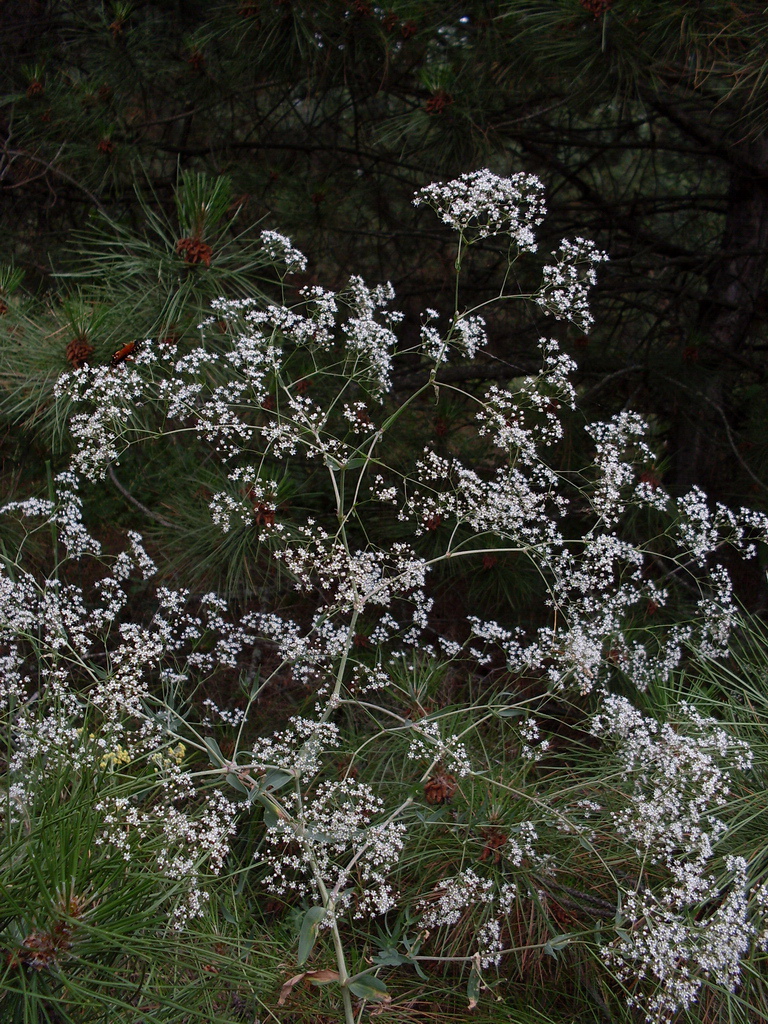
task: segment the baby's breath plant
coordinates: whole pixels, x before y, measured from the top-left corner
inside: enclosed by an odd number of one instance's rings
[[[718,551],[727,545],[749,558],[768,533],[766,516],[711,505],[699,489],[675,498],[648,476],[655,459],[647,426],[634,410],[579,427],[590,457],[563,465],[565,436],[579,417],[573,365],[553,337],[538,341],[539,372],[482,388],[445,381],[444,364],[472,360],[487,342],[484,316],[461,290],[461,262],[472,247],[504,244],[509,268],[496,299],[535,303],[556,319],[589,324],[588,291],[605,256],[583,239],[567,240],[545,261],[540,288],[522,296],[510,286],[516,261],[531,258],[544,208],[543,186],[532,176],[503,179],[483,170],[418,194],[459,236],[453,313],[425,310],[418,336],[404,341],[393,289],[354,278],[338,294],[313,283],[290,292],[289,276],[307,265],[288,239],[270,230],[261,242],[279,277],[284,301],[222,297],[199,326],[199,343],[177,348],[148,339],[109,365],[80,365],[59,377],[55,394],[69,404],[74,455],[48,498],[9,503],[2,511],[29,531],[53,529],[59,557],[50,575],[28,572],[22,549],[6,557],[0,597],[8,767],[7,829],[19,828],[21,808],[33,805],[48,778],[73,769],[132,780],[128,790],[98,786],[89,809],[94,843],[107,863],[142,863],[157,888],[155,933],[179,935],[207,917],[222,874],[236,870],[250,899],[278,907],[292,924],[290,968],[272,999],[273,1008],[323,1005],[352,1024],[368,1009],[407,1011],[416,984],[463,992],[470,1010],[493,997],[513,1000],[514,985],[566,966],[588,981],[564,984],[565,1007],[589,1004],[651,1022],[693,1011],[702,997],[728,1007],[765,946],[768,914],[762,852],[737,841],[738,799],[766,770],[738,724],[697,706],[695,689],[653,706],[648,695],[672,688],[690,657],[708,666],[727,656],[738,609]],[[122,550],[107,549],[83,525],[83,488],[177,447],[194,454],[206,478],[199,509],[232,550],[253,559],[249,590],[234,604],[215,592],[191,592],[160,578],[138,532],[127,532]],[[524,620],[513,603],[488,616],[432,587],[445,568],[492,569],[500,559],[525,568],[533,598]],[[421,437],[427,410],[447,393],[464,411],[461,438],[433,441]],[[404,395],[396,389],[400,366],[423,380]],[[18,953],[20,975],[34,968]]]

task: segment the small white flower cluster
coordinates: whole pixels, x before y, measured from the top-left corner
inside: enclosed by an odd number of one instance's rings
[[[424,204],[433,208],[443,223],[461,232],[466,239],[491,237],[508,233],[521,251],[536,251],[534,230],[545,217],[544,186],[538,177],[520,172],[504,179],[484,169],[465,174],[448,183],[436,182],[421,189],[416,195],[414,206]]]
[[[542,739],[538,721],[533,717],[529,717],[519,726],[518,731],[522,741],[521,746],[521,756],[527,761],[539,761],[550,747],[550,740]]]
[[[173,883],[160,888],[166,907],[175,901],[170,923],[176,928],[200,913],[207,897],[203,873],[220,872],[234,829],[235,806],[217,791],[198,792],[191,774],[181,768],[186,746],[177,742],[180,719],[158,696],[157,678],[163,680],[166,696],[219,665],[233,666],[254,636],[226,620],[226,603],[212,593],[198,598],[196,615],[188,610],[189,594],[164,588],[157,590],[155,616],[147,623],[123,621],[113,626],[129,605],[128,581],[137,575],[146,578],[156,571],[137,534],[128,532],[126,549],[115,556],[99,556],[107,564],[106,575],[92,582],[89,597],[75,584],[18,573],[15,580],[0,572],[0,639],[7,649],[0,659],[0,710],[14,700],[14,715],[7,722],[12,752],[8,767],[11,819],[24,804],[30,807],[53,773],[120,774],[122,789],[136,776],[138,796],[114,797],[108,787],[96,810],[102,814],[101,842],[113,845],[126,858],[151,856],[157,876]],[[82,523],[77,476],[67,473],[56,479],[59,502],[47,505],[48,516],[67,537],[67,560],[80,560],[99,551]],[[97,721],[96,733],[88,733],[77,722]],[[37,515],[41,509],[35,505],[15,510]]]
[[[554,315],[556,319],[568,319],[587,332],[594,322],[588,306],[589,290],[596,284],[597,278],[594,265],[608,260],[608,254],[597,249],[593,242],[577,237],[574,241],[563,240],[557,252],[553,254],[556,259],[556,263],[543,267],[544,282],[535,300],[547,313]]]
[[[448,358],[448,341],[444,340],[438,328],[433,325],[433,321],[437,320],[439,316],[438,312],[430,307],[423,312],[420,334],[421,348],[430,360],[436,363],[446,362]]]
[[[428,307],[423,314],[420,336],[422,349],[431,361],[440,364],[448,361],[449,348],[457,348],[463,357],[473,359],[478,351],[486,345],[488,341],[485,320],[478,315],[456,314],[445,339],[433,324],[439,315],[437,311]]]
[[[756,887],[753,893],[754,904],[761,916],[762,924],[759,930],[756,930],[757,934],[757,940],[761,949],[768,952],[768,881],[767,881]]]
[[[481,877],[472,868],[467,868],[456,875],[442,880],[437,884],[430,897],[421,901],[417,908],[421,914],[418,926],[423,929],[454,928],[463,920],[475,918],[480,907],[485,920],[477,927],[475,939],[481,967],[487,969],[500,963],[503,946],[501,938],[504,917],[512,911],[518,896],[516,883],[508,881],[499,886],[491,879]]]
[[[709,507],[706,496],[700,488],[694,487],[690,492],[677,501],[679,518],[677,538],[680,544],[685,546],[700,565],[704,565],[708,557],[725,541],[741,551],[745,558],[756,557],[755,541],[768,536],[768,515],[747,509],[736,512],[718,502],[713,512]]]
[[[425,449],[423,456],[416,465],[414,475],[417,481],[428,486],[428,491],[412,489],[400,514],[401,519],[411,517],[419,524],[414,531],[417,536],[447,520],[453,524],[467,524],[478,533],[492,533],[502,539],[532,545],[547,545],[558,538],[556,525],[547,513],[549,493],[538,489],[542,484],[533,473],[533,480],[516,468],[499,467],[491,480],[485,480],[475,471],[462,465],[458,459],[441,456],[430,449]]]
[[[76,560],[86,554],[97,555],[101,554],[101,546],[88,532],[83,523],[82,516],[82,500],[79,494],[79,482],[76,474],[70,471],[65,471],[54,477],[54,485],[56,496],[56,502],[34,498],[19,502],[11,502],[0,508],[0,515],[14,513],[19,514],[25,518],[43,517],[47,523],[54,523],[58,531],[58,538],[67,550],[68,556]]]
[[[415,735],[411,740],[407,754],[408,760],[416,760],[432,764],[439,762],[446,768],[463,778],[472,772],[471,761],[464,745],[454,735],[443,738],[440,720],[425,718],[413,722],[411,728]]]
[[[323,755],[340,745],[339,729],[334,723],[293,716],[285,727],[271,737],[264,737],[254,744],[250,769],[265,771],[275,768],[289,773],[299,780],[311,780],[320,770],[323,763]]]
[[[368,785],[347,778],[343,781],[323,782],[310,794],[303,795],[300,805],[292,793],[283,802],[289,813],[266,826],[265,862],[272,868],[265,885],[277,895],[291,891],[318,897],[322,886],[331,895],[337,913],[354,906],[354,918],[383,914],[395,906],[397,897],[387,877],[399,860],[405,842],[406,824],[391,818],[382,818],[385,808],[384,802]]]
[[[493,879],[480,877],[473,869],[466,869],[456,875],[442,880],[436,885],[431,898],[421,902],[420,907],[421,912],[420,927],[429,929],[455,926],[467,911],[473,909],[476,904],[487,904],[492,900],[496,886]]]
[[[372,422],[365,402],[361,401],[357,401],[352,404],[345,403],[343,407],[343,416],[355,434],[366,434],[371,432],[372,428]]]
[[[229,533],[234,524],[251,528],[255,525],[282,535],[284,531],[283,524],[275,523],[274,519],[277,508],[277,484],[269,478],[262,478],[249,467],[239,467],[228,474],[230,480],[237,485],[241,495],[236,496],[226,490],[214,493],[208,503],[212,521],[223,533]]]
[[[91,408],[89,412],[70,415],[69,426],[77,447],[72,462],[72,469],[93,481],[103,478],[110,464],[119,459],[117,437],[124,432],[137,407],[142,404],[144,396],[144,381],[142,375],[126,363],[114,368],[107,366],[85,366],[62,375],[56,383],[55,394],[57,398],[68,397],[75,403],[88,403]],[[144,343],[145,361],[152,356],[151,340]]]
[[[210,499],[208,505],[211,515],[212,522],[225,534],[230,532],[234,522],[240,525],[248,524],[252,518],[245,506],[244,502],[225,492],[216,492]]]
[[[713,659],[727,656],[729,642],[737,620],[738,610],[733,595],[733,585],[726,569],[722,566],[713,566],[708,575],[713,591],[701,598],[697,604],[699,619],[696,641],[697,650],[700,657]]]
[[[502,855],[516,867],[520,867],[525,859],[543,864],[546,860],[536,853],[535,845],[539,838],[535,825],[530,821],[522,821],[513,825],[510,829],[510,834],[507,841],[501,849]]]
[[[119,851],[124,860],[131,860],[136,852],[152,849],[155,869],[160,876],[179,884],[170,891],[179,890],[171,916],[171,927],[181,931],[189,921],[202,915],[210,895],[206,888],[202,868],[215,875],[219,874],[229,851],[230,839],[235,831],[235,818],[240,808],[218,791],[214,790],[205,793],[205,800],[199,813],[183,811],[170,802],[151,812],[142,810],[126,798],[114,798],[96,803],[94,809],[103,815],[104,829],[95,841],[97,845],[108,845]],[[177,797],[194,795],[195,790],[187,774],[185,789],[176,781]]]
[[[274,644],[281,664],[285,668],[290,668],[294,676],[306,684],[322,685],[332,674],[336,659],[342,657],[349,644],[347,624],[339,623],[323,608],[313,619],[311,626],[305,632],[295,623],[274,613],[247,613],[240,622],[243,627],[253,630],[254,635],[261,640]]]
[[[638,1006],[644,1011],[646,1024],[669,1020],[695,1003],[705,979],[733,993],[739,984],[743,957],[748,952],[755,929],[749,920],[747,862],[741,857],[727,857],[725,866],[731,877],[726,886],[718,887],[712,879],[709,888],[702,893],[701,902],[709,901],[711,908],[697,919],[683,909],[678,909],[666,893],[661,899],[647,890],[642,893],[629,893],[623,912],[636,924],[630,931],[622,930],[626,936],[603,950],[604,959],[618,969],[624,981],[647,978],[655,982],[655,990],[647,996],[633,995],[628,998],[628,1006]]]
[[[391,388],[392,354],[398,340],[391,328],[402,320],[403,314],[398,311],[387,311],[386,306],[396,297],[391,284],[369,288],[360,276],[353,276],[349,283],[350,302],[353,314],[344,324],[342,329],[348,351],[354,356],[362,357],[368,369],[367,377],[374,396],[380,397]],[[376,318],[377,310],[383,320],[384,324],[379,323]]]
[[[645,1003],[648,1024],[692,1005],[705,978],[733,992],[739,980],[741,959],[748,949],[754,929],[748,918],[747,863],[734,856],[725,860],[731,879],[725,886],[710,871],[716,845],[727,829],[724,821],[715,813],[728,799],[731,772],[750,768],[753,756],[746,743],[731,736],[715,720],[701,716],[693,707],[681,701],[679,726],[660,724],[644,716],[624,698],[607,696],[593,722],[593,733],[616,745],[624,777],[632,787],[626,808],[613,814],[615,833],[633,847],[640,862],[664,866],[670,879],[659,889],[639,889],[629,894],[623,911],[634,924],[603,952],[607,961],[620,967],[624,977],[649,977],[657,982],[657,990]]]
[[[323,592],[326,606],[334,606],[339,610],[351,609],[361,613],[368,605],[389,606],[394,598],[407,595],[418,607],[423,607],[425,600],[422,595],[429,566],[406,544],[393,544],[389,552],[370,550],[349,551],[338,539],[330,536],[312,520],[307,522],[304,544],[293,544],[275,553],[294,575],[297,589],[308,591],[317,588]]]
[[[471,359],[487,344],[488,339],[486,329],[486,323],[483,317],[475,315],[471,316],[463,315],[454,320],[453,328],[460,340],[458,344],[462,353],[466,358]]]
[[[263,230],[260,236],[264,249],[271,258],[284,264],[289,273],[306,270],[307,260],[305,256],[293,246],[290,238],[272,230]]]
[[[215,716],[215,719],[228,725],[234,729],[238,728],[244,720],[246,715],[244,709],[238,708],[229,709],[220,707],[210,698],[205,698],[202,703],[202,706],[208,709],[209,714],[203,719],[203,724],[211,727],[215,720],[210,716]]]
[[[616,743],[626,779],[635,781],[629,805],[615,816],[618,832],[656,862],[664,863],[671,872],[677,872],[683,859],[687,872],[693,864],[702,866],[711,858],[714,846],[726,827],[713,810],[724,803],[729,791],[729,774],[733,769],[747,770],[753,760],[748,745],[730,735],[712,719],[704,718],[684,702],[679,706],[683,717],[680,729],[645,717],[625,698],[610,696],[604,699],[600,712],[594,718],[592,728],[594,734]]]
[[[652,462],[653,456],[644,439],[647,431],[647,425],[638,414],[624,410],[607,421],[592,424],[586,428],[594,440],[596,449],[595,470],[596,485],[592,495],[593,508],[607,527],[617,524],[632,497],[631,487],[636,476],[638,463]]]

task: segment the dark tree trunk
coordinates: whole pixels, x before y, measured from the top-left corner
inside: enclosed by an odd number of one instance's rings
[[[680,410],[674,434],[675,482],[678,491],[685,491],[696,483],[716,494],[733,474],[738,461],[728,427],[728,408],[731,392],[741,371],[752,362],[748,344],[750,332],[768,264],[768,137],[763,136],[740,145],[738,152],[745,169],[734,167],[731,173],[728,202],[720,256],[709,278],[707,292],[700,306],[697,335],[701,343],[697,362],[692,363],[688,387],[680,396]]]

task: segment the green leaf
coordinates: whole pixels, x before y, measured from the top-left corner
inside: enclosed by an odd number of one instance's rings
[[[405,956],[392,947],[381,950],[372,958],[373,962],[379,966],[389,966],[394,967],[409,963],[409,957]]]
[[[494,707],[493,710],[498,717],[505,718],[521,717],[525,713],[525,709],[517,707],[503,706],[505,707]]]
[[[204,737],[204,743],[208,750],[210,759],[213,764],[218,767],[221,767],[228,763],[222,753],[216,740],[212,737]]]
[[[382,980],[371,974],[362,974],[348,980],[347,985],[351,992],[362,999],[388,1003],[391,999],[385,984]]]
[[[237,791],[244,794],[248,794],[249,792],[248,788],[243,784],[236,774],[230,772],[226,776],[226,780],[229,785]]]
[[[478,1004],[480,994],[481,980],[477,970],[473,965],[469,978],[467,987],[468,1009],[471,1010],[475,1009]]]
[[[544,945],[543,949],[546,954],[556,958],[558,951],[566,947],[570,942],[572,938],[572,933],[562,933],[553,937]]]
[[[227,922],[234,925],[238,924],[238,920],[236,916],[229,910],[224,901],[221,901],[220,906],[221,911],[222,915]]]
[[[251,700],[255,699],[261,686],[261,674],[259,669],[257,669],[254,675],[253,681],[250,689],[249,696]]]
[[[326,915],[325,908],[317,906],[309,909],[304,916],[300,930],[297,962],[299,966],[305,963],[316,941],[320,926]]]
[[[279,820],[285,820],[286,816],[285,812],[275,800],[268,794],[259,793],[258,789],[254,788],[249,795],[249,802],[259,802],[264,809],[263,819],[265,824],[271,828],[276,826]]]
[[[260,788],[260,792],[275,792],[282,788],[293,780],[294,774],[277,769],[272,769],[266,773],[261,783]]]

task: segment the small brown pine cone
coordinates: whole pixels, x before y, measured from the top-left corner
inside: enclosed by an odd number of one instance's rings
[[[94,348],[83,337],[74,337],[68,344],[66,348],[66,357],[69,363],[76,369],[81,367],[88,363],[94,352]]]
[[[33,930],[23,941],[20,957],[29,968],[36,970],[41,970],[48,967],[56,962],[58,954],[68,951],[71,947],[72,927],[64,922],[60,922],[49,931]]]
[[[42,83],[38,79],[34,79],[29,83],[26,94],[29,99],[41,96],[45,93],[45,89]]]
[[[482,862],[492,858],[494,864],[498,864],[501,859],[501,849],[507,842],[509,837],[505,832],[495,827],[492,827],[481,830],[481,835],[485,842],[484,848],[480,855],[480,861]]]
[[[596,19],[609,11],[612,5],[613,0],[579,0],[583,9],[592,14]]]
[[[210,267],[213,252],[210,246],[203,242],[200,238],[196,237],[188,237],[179,239],[176,244],[176,252],[183,257],[186,263],[193,265],[203,263],[206,267]]]
[[[443,110],[452,105],[453,101],[453,97],[443,89],[438,89],[426,103],[426,112],[430,114],[440,114]]]
[[[434,774],[426,783],[424,789],[425,799],[430,804],[441,804],[449,802],[457,791],[458,785],[454,776],[448,773],[440,771]]]
[[[21,957],[28,967],[35,970],[42,970],[55,960],[57,950],[53,937],[50,933],[38,930],[34,930],[23,940]]]
[[[198,74],[204,74],[206,67],[206,61],[205,57],[201,51],[196,49],[192,51],[187,59],[187,63],[194,72]]]
[[[276,511],[275,507],[262,501],[259,501],[254,504],[253,509],[255,524],[259,527],[263,527],[269,529],[275,525],[275,519]]]
[[[9,308],[7,304],[4,300],[0,299],[0,316],[8,314]]]

